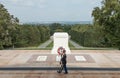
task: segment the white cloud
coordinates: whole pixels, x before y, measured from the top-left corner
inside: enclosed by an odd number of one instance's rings
[[[101,1],[103,0],[89,0],[90,4],[94,5],[99,4],[101,4]]]
[[[17,0],[10,0],[14,3],[17,3],[19,1]]]
[[[34,6],[35,4],[31,1],[26,2],[24,5],[29,6]]]
[[[92,11],[94,7],[99,6],[100,6],[100,2],[103,0],[0,0],[0,3],[4,4],[6,8],[7,8],[10,13],[14,15],[20,19],[20,21],[24,22],[31,21],[35,21],[46,20],[44,21],[53,20],[64,20],[62,21],[67,20],[91,20],[91,16],[90,16]],[[34,13],[34,17],[33,15]]]
[[[26,7],[24,6],[29,7],[35,7],[33,6],[41,7],[45,6],[45,4],[46,0],[11,0],[9,1],[12,5],[21,6],[19,7],[23,6]],[[7,0],[7,1],[8,1],[9,0]]]

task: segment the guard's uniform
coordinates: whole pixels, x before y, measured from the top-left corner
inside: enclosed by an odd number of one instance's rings
[[[67,63],[66,58],[67,58],[66,54],[64,54],[61,59],[61,64],[62,62],[60,70],[59,69],[58,73],[61,73],[64,68],[65,74],[67,74],[68,73],[66,65]]]

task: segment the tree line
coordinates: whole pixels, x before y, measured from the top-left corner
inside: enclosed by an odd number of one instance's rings
[[[37,46],[44,42],[50,38],[50,32],[49,27],[45,26],[41,25],[43,26],[39,25],[35,25],[27,24],[23,24],[25,25],[20,25],[19,28],[19,30],[15,32],[16,36],[16,40],[12,41],[14,42],[16,47],[22,47],[33,46]]]
[[[107,42],[104,42],[104,38],[102,32],[101,33],[100,29],[96,28],[92,25],[88,24],[84,25],[80,24],[82,25],[79,24],[77,25],[72,26],[70,31],[69,32],[70,35],[72,40],[76,41],[78,43],[83,46],[88,47],[105,47],[105,43]]]
[[[83,46],[90,47],[116,47],[120,49],[120,1],[118,0],[103,0],[102,2],[102,6],[100,7],[96,7],[94,8],[92,13],[93,19],[93,24],[84,24],[86,25],[81,24],[71,25],[55,23],[46,25],[37,24],[39,25],[33,24],[26,24],[20,25],[19,23],[19,19],[9,14],[9,12],[4,7],[1,3],[0,6],[0,49],[3,49],[7,47],[19,47],[34,46],[38,45],[49,39],[51,35],[53,35],[54,32],[68,32],[71,37],[71,39]]]
[[[73,40],[74,40],[84,46],[88,46],[93,47],[91,46],[98,47],[116,47],[120,49],[120,0],[104,0],[100,3],[102,3],[102,6],[100,7],[95,7],[92,13],[93,19],[94,17],[94,22],[92,26],[90,25],[83,26],[82,24],[82,26],[78,25],[73,26],[69,32]]]
[[[7,9],[5,9],[4,5],[0,4],[0,49],[4,49],[10,47],[24,47],[31,46],[40,45],[38,44],[42,43],[50,38],[50,31],[49,27],[42,25],[36,25],[32,24],[34,25],[26,24],[20,25],[19,23],[19,19],[16,17],[15,17],[8,12]]]

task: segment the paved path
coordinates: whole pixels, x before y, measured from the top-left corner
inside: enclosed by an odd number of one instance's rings
[[[56,60],[56,55],[54,54],[50,54],[51,50],[0,50],[0,67],[4,67],[9,66],[13,67],[18,66],[18,67],[22,66],[26,66],[28,67],[32,66],[39,67],[41,66],[45,67],[49,66],[53,67],[58,66],[59,62],[57,61]],[[107,67],[112,68],[110,67],[120,68],[120,51],[118,50],[71,50],[71,54],[68,54],[67,57],[68,62],[67,65],[69,67],[103,67],[103,68]],[[47,57],[46,61],[48,62],[36,61],[36,59],[40,56],[47,56]],[[75,57],[76,55],[78,56],[82,56],[87,60],[85,61],[76,61]]]
[[[65,75],[65,74],[62,73],[60,74],[57,73],[56,70],[50,71],[33,70],[23,71],[18,71],[4,70],[6,71],[0,70],[0,78],[120,78],[120,71],[98,71],[100,70],[92,71],[91,70],[89,71],[78,70],[74,71],[68,70],[69,73]],[[84,56],[87,60],[89,62],[77,62],[72,60],[76,60],[75,59],[71,60],[68,54],[68,60],[70,60],[71,62],[68,61],[67,67],[72,66],[78,67],[76,66],[83,67],[98,67],[103,68],[107,67],[120,68],[120,51],[118,50],[71,50],[72,53],[70,54],[73,55],[77,54]],[[48,59],[49,60],[55,60],[54,55],[52,55],[50,54],[50,50],[0,50],[0,67],[9,66],[17,66],[19,67],[23,65],[28,67],[29,66],[37,67],[38,65],[40,68],[40,65],[44,66],[44,63],[45,62],[37,62],[33,60],[36,59],[36,56],[43,55],[41,56],[47,55],[49,58],[49,55],[54,58]],[[46,63],[50,63],[46,65],[58,65],[59,62],[55,63],[47,61]],[[91,58],[95,61],[90,60],[90,56]]]
[[[39,46],[37,47],[40,48],[46,48],[52,41],[50,38],[49,40],[45,42]]]
[[[76,48],[84,48],[75,42],[71,40],[68,41]]]

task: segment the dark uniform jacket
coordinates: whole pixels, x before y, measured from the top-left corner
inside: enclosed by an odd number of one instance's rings
[[[66,54],[64,54],[61,59],[61,61],[63,65],[67,63],[66,58],[67,58]]]

